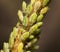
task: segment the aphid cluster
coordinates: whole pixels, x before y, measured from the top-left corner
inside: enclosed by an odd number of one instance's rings
[[[0,51],[1,52],[30,52],[35,49],[38,49],[39,47],[40,46],[36,45],[37,40],[38,42],[38,38],[40,33],[40,29],[43,23],[42,20],[44,16],[44,14],[46,14],[48,10],[48,6],[47,5],[49,1],[50,0],[31,0],[31,2],[27,5],[25,1],[23,1],[22,6],[22,10],[18,10],[18,14],[19,20],[17,24],[13,29],[13,30],[10,35],[9,42],[8,43],[4,42],[3,46],[3,50]]]

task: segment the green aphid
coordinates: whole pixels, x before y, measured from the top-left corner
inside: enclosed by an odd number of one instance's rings
[[[29,20],[30,24],[33,25],[37,20],[37,15],[35,11],[30,17]]]
[[[22,5],[22,9],[25,14],[27,6],[25,5],[27,5],[25,1],[23,1]]]
[[[29,33],[32,34],[35,32],[36,32],[37,29],[41,26],[42,26],[43,23],[41,22],[39,22],[37,23],[30,28]]]
[[[40,12],[40,14],[44,14],[47,13],[48,9],[49,9],[47,5],[46,7],[42,8]]]
[[[23,20],[23,24],[25,27],[28,26],[28,17],[26,15]]]
[[[24,41],[25,40],[29,37],[29,32],[26,32],[22,34],[20,38],[20,39]]]
[[[37,19],[37,23],[38,22],[42,21],[43,17],[44,17],[43,14],[40,14]]]
[[[31,13],[33,8],[31,4],[30,3],[27,7],[26,12],[28,14],[30,14]]]
[[[34,37],[34,35],[30,35],[29,38],[29,39],[33,39]]]
[[[11,37],[9,39],[9,47],[12,48],[14,43],[14,39],[15,38]]]
[[[50,0],[43,0],[43,6],[47,5],[49,1]]]

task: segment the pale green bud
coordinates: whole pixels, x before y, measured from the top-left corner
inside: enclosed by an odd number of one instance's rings
[[[41,3],[42,2],[39,1],[35,2],[34,9],[35,13],[40,7],[41,9]]]
[[[50,0],[43,0],[43,6],[47,5],[49,1]]]
[[[43,22],[40,22],[36,23],[37,26],[40,27],[42,26]]]
[[[22,20],[23,22],[23,15],[22,11],[18,10],[18,16],[21,22]]]
[[[16,27],[19,27],[20,23],[21,22],[17,22]]]
[[[20,38],[22,39],[20,40],[26,40],[29,36],[29,32],[26,32],[22,34]]]
[[[30,35],[29,38],[29,39],[33,39],[34,37],[34,35]]]
[[[23,12],[26,12],[26,2],[24,1],[23,0],[22,7]]]
[[[31,13],[33,8],[31,4],[30,3],[27,7],[27,11],[26,9],[27,14],[30,14]]]
[[[33,44],[35,44],[36,43],[38,39],[36,38],[35,38],[30,42]]]
[[[30,42],[29,41],[25,47],[26,48],[27,48],[31,47],[32,43]]]
[[[27,43],[27,46],[26,44],[25,48],[29,48],[30,47],[37,42],[37,38],[34,38],[34,39]]]
[[[41,31],[42,30],[38,29],[34,32],[35,33],[33,34],[38,36]]]
[[[37,14],[35,12],[30,16],[29,21],[31,25],[35,23],[37,20]]]
[[[9,47],[12,48],[14,44],[14,39],[15,38],[11,37],[9,39]]]
[[[32,52],[29,50],[27,51],[25,52]]]
[[[48,9],[49,9],[47,5],[46,7],[42,8],[40,12],[40,14],[44,14],[47,13]]]
[[[4,49],[8,49],[9,48],[9,44],[4,42],[4,46],[3,47]]]
[[[14,27],[13,30],[13,32],[11,32],[10,37],[10,39],[13,38],[11,39],[15,39],[18,33],[18,28]]]
[[[20,31],[23,33],[27,31],[23,28],[20,28]]]
[[[37,29],[42,26],[43,23],[41,22],[39,22],[34,25],[29,29],[29,33],[32,34],[35,32],[36,32]]]
[[[37,19],[37,22],[40,22],[43,18],[44,17],[43,14],[40,14]]]
[[[32,34],[36,31],[38,27],[36,26],[38,25],[34,25],[29,29],[29,33]]]
[[[35,2],[35,0],[31,0],[31,4],[32,6]]]
[[[10,50],[9,49],[5,49],[4,52],[10,52]]]
[[[33,49],[39,49],[39,46],[34,46]]]
[[[18,28],[14,27],[13,30],[12,34],[11,34],[15,39],[18,33]]]
[[[4,52],[9,52],[10,51],[9,48],[9,44],[4,42],[4,47],[3,45]]]
[[[21,43],[19,44],[17,49],[18,51],[19,52],[23,52],[23,48],[24,46],[23,42],[19,42]]]
[[[26,26],[28,25],[28,17],[26,15],[23,20],[23,25]]]
[[[2,50],[0,50],[0,52],[5,52]]]

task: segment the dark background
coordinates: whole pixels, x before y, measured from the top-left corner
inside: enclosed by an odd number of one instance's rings
[[[38,43],[40,46],[39,50],[33,52],[60,52],[60,0],[51,0],[50,4],[49,5],[50,10],[48,12],[43,21],[44,23],[42,28],[42,32],[40,36],[41,37]],[[23,0],[0,0],[0,50],[3,46],[3,42],[7,41],[5,42],[7,42],[9,38],[9,35],[12,30],[12,29],[16,24],[18,20],[17,12],[19,8],[20,10],[21,8],[21,4]],[[30,0],[25,0],[27,2]]]

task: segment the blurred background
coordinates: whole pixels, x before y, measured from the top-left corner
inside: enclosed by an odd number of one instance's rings
[[[40,47],[39,50],[33,51],[36,52],[60,52],[60,0],[51,0],[50,5],[49,3],[49,8],[50,8],[43,21],[44,23],[42,29],[41,35],[40,36],[40,41],[39,39],[38,43]],[[23,0],[0,0],[0,48],[1,50],[3,46],[3,42],[7,42],[9,38],[10,32],[11,32],[13,28],[16,24],[18,20],[17,12],[20,8],[21,10],[21,5]],[[29,3],[30,0],[24,0],[28,3]]]

